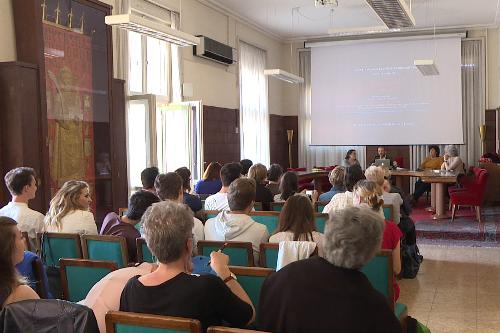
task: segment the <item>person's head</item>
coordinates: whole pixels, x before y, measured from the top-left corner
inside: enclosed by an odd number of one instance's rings
[[[245,176],[247,175],[250,168],[253,164],[253,162],[251,160],[247,159],[243,159],[240,161],[241,169],[241,174]]]
[[[386,154],[385,149],[384,147],[380,146],[377,148],[377,152],[379,156],[384,156]]]
[[[279,188],[280,190],[282,200],[286,200],[291,196],[297,192],[298,192],[298,179],[297,175],[293,172],[286,171],[283,175],[281,179]]]
[[[345,172],[345,183],[344,181],[347,190],[351,192],[353,191],[353,188],[356,183],[360,180],[364,179],[365,178],[360,166],[356,165],[354,166],[350,166],[346,167]]]
[[[144,237],[148,247],[161,264],[168,264],[176,261],[180,259],[187,261],[191,259],[193,244],[192,234],[193,224],[193,215],[189,207],[186,205],[171,201],[162,201],[164,202],[155,203],[146,210],[141,220],[143,228]]]
[[[35,198],[37,188],[36,175],[34,169],[27,167],[19,167],[9,171],[4,177],[5,183],[12,197],[25,196],[28,201]]]
[[[162,200],[182,201],[183,195],[183,186],[182,188],[183,181],[181,177],[177,173],[173,172],[169,172],[167,173],[158,175],[154,183],[154,186],[159,197]]]
[[[55,225],[59,230],[61,227],[61,219],[69,213],[76,210],[89,210],[90,203],[92,202],[90,192],[89,185],[83,181],[71,180],[64,183],[63,185],[51,200],[49,210],[45,218],[46,222],[51,225]]]
[[[14,288],[24,282],[19,276],[15,268],[15,265],[23,261],[25,245],[24,242],[23,237],[20,231],[17,227],[17,221],[5,216],[0,216],[0,294],[10,295]]]
[[[267,177],[269,181],[278,182],[280,178],[283,173],[283,171],[282,167],[278,164],[272,164],[269,169]]]
[[[186,167],[181,167],[174,171],[182,178],[183,185],[182,183],[183,191],[190,192],[191,190],[191,174],[190,170]]]
[[[459,152],[457,146],[453,145],[447,145],[445,148],[445,152],[448,156],[455,157],[459,155]]]
[[[295,194],[288,198],[285,203],[279,217],[279,223],[277,232],[284,232],[288,231],[294,234],[293,239],[294,241],[305,240],[313,241],[312,232],[315,231],[315,219],[313,206],[310,200],[307,196],[300,194]]]
[[[369,166],[365,171],[365,176],[367,180],[375,182],[378,186],[382,187],[384,183],[385,177],[385,172],[383,168],[376,166]]]
[[[248,172],[248,178],[254,179],[257,184],[262,184],[266,181],[267,177],[267,168],[262,164],[258,163],[251,166]]]
[[[151,167],[144,169],[141,173],[141,181],[144,189],[153,189],[154,187],[155,180],[159,173],[159,169],[156,167]]]
[[[220,175],[221,165],[217,162],[211,162],[206,168],[202,178],[204,180],[216,180],[220,179]]]
[[[439,157],[440,153],[440,149],[439,146],[435,145],[430,145],[429,148],[429,152],[430,156],[434,158],[435,157]]]
[[[128,209],[126,214],[127,218],[133,221],[139,221],[146,210],[149,207],[154,203],[161,201],[156,195],[150,192],[146,191],[138,191],[131,196],[129,200]]]
[[[232,182],[229,188],[227,196],[229,206],[231,211],[240,211],[249,212],[253,207],[254,202],[256,193],[256,184],[253,179],[245,178],[239,178]]]
[[[234,163],[228,163],[223,166],[220,171],[220,176],[222,184],[225,187],[229,187],[229,186],[234,180],[239,178],[240,177],[242,173],[241,164],[236,162],[232,162]]]
[[[329,174],[329,180],[331,184],[335,187],[340,188],[344,187],[345,169],[345,168],[341,166],[336,166]]]
[[[353,159],[353,160],[357,159],[357,154],[356,150],[352,149],[351,149],[347,151],[345,158],[345,160],[348,160]]]
[[[377,213],[369,209],[360,207],[349,207],[338,211],[331,216],[325,227],[324,251],[326,260],[335,266],[350,269],[360,269],[380,250],[384,227],[384,222],[382,217]]]
[[[354,187],[353,194],[354,192],[353,200],[353,204],[357,206],[365,204],[375,211],[379,211],[383,204],[383,200],[380,198],[382,195],[382,188],[372,181],[366,180],[360,180]]]

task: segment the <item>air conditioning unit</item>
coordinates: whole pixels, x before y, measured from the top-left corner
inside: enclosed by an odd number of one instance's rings
[[[199,45],[193,46],[193,54],[197,56],[212,60],[222,64],[229,65],[237,62],[237,57],[236,50],[229,46],[207,37],[202,35],[197,35],[200,41]]]

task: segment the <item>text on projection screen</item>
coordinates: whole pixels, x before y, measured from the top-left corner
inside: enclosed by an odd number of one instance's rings
[[[311,145],[392,145],[415,144],[442,144],[463,143],[461,77],[461,42],[459,36],[441,39],[397,41],[383,40],[311,47]],[[440,75],[424,77],[414,65],[415,59],[434,59]]]

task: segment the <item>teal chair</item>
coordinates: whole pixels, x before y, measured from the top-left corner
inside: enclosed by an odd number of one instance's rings
[[[249,215],[253,220],[266,226],[267,230],[270,235],[274,233],[278,226],[280,213],[278,212],[264,211],[260,212],[250,212]]]
[[[324,233],[326,223],[328,220],[330,215],[321,213],[316,213],[315,216],[315,223],[316,231],[321,232],[319,233]]]
[[[115,311],[108,311],[105,316],[106,328],[106,333],[190,333],[202,333],[201,323],[197,320],[184,318],[164,316],[138,313]]]
[[[324,208],[328,203],[329,202],[321,202],[319,201],[315,203],[315,209],[316,207],[315,211],[318,213],[322,213]]]
[[[83,300],[94,285],[101,280],[104,276],[117,269],[116,263],[108,261],[98,261],[82,259],[63,259],[59,260],[60,266],[61,281],[63,294],[63,299],[73,302],[77,302]]]
[[[386,220],[390,220],[394,221],[394,209],[393,205],[385,205],[384,203],[383,208],[384,216]]]
[[[234,266],[254,266],[254,260],[252,242],[221,241],[198,241],[197,245],[198,249],[198,255],[209,256],[212,251],[217,252],[226,243],[223,253],[229,256],[230,260],[230,264]]]
[[[255,308],[256,312],[256,318],[258,321],[259,313],[259,308],[258,310],[261,289],[264,281],[269,275],[276,271],[273,269],[257,267],[237,267],[231,266],[230,269],[232,273],[236,275],[238,282],[248,295],[250,298]]]
[[[259,262],[259,266],[262,267],[276,269],[277,265],[277,261],[279,250],[279,243],[261,243],[260,245]]]
[[[394,279],[392,256],[392,251],[388,250],[381,250],[378,254],[367,263],[361,270],[366,275],[372,286],[386,298],[390,306],[394,311],[396,316],[402,321],[407,317],[407,306],[401,303],[394,303],[394,287],[393,283]]]
[[[271,202],[271,211],[280,212],[283,208],[285,202]]]
[[[216,217],[220,212],[215,210],[208,210],[206,211],[205,212],[206,218],[208,221],[208,219]]]
[[[79,234],[57,233],[38,233],[37,236],[40,245],[42,261],[45,266],[52,267],[59,267],[59,259],[63,258],[76,259],[82,258],[82,250],[80,238]]]
[[[118,268],[122,268],[128,266],[128,252],[125,238],[117,236],[91,235],[81,235],[83,255],[85,259],[111,261],[117,264]]]
[[[144,238],[137,238],[136,240],[137,256],[137,261],[138,263],[145,262],[152,263],[156,263],[156,257],[153,255],[148,247]]]
[[[255,202],[254,205],[254,210],[257,211],[263,211],[262,203],[260,202]]]

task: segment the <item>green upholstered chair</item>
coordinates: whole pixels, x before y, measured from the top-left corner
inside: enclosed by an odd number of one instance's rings
[[[256,312],[256,319],[258,320],[259,309],[258,309],[261,289],[263,283],[267,276],[276,271],[273,269],[257,267],[239,267],[231,266],[230,269],[232,273],[236,275],[238,282],[248,295],[254,305]]]
[[[60,267],[61,281],[64,299],[73,302],[77,302],[82,300],[85,298],[92,287],[105,276],[111,272],[117,269],[116,263],[109,261],[100,261],[81,259],[60,259]]]
[[[329,202],[321,202],[319,201],[315,203],[315,211],[318,213],[322,213],[324,208],[328,203]]]
[[[284,205],[284,202],[271,202],[271,211],[280,212],[281,212],[282,209]]]
[[[394,209],[393,205],[385,205],[384,203],[383,208],[384,216],[386,220],[394,220]]]
[[[157,258],[153,255],[148,247],[144,238],[137,238],[136,240],[137,256],[137,262],[141,263],[142,262],[155,263]]]
[[[254,210],[257,211],[263,211],[262,203],[260,202],[255,202],[254,205]]]
[[[79,234],[57,233],[38,233],[37,236],[41,249],[41,257],[44,265],[51,267],[59,267],[59,259],[64,258],[75,259],[82,258],[82,249]]]
[[[207,333],[268,333],[268,332],[252,330],[234,328],[219,326],[212,326],[207,329]]]
[[[106,332],[109,333],[171,333],[201,333],[201,324],[198,320],[176,317],[163,316],[147,314],[115,311],[111,311],[106,314],[105,320],[106,322]]]
[[[280,212],[264,211],[260,212],[256,211],[257,212],[250,212],[249,215],[253,220],[266,226],[267,230],[270,235],[274,233],[278,226]]]
[[[221,241],[198,241],[197,246],[199,255],[209,256],[212,251],[216,252],[226,243],[223,253],[229,256],[230,260],[230,265],[237,266],[254,266],[254,260],[252,242]]]
[[[125,238],[120,236],[96,235],[81,235],[83,255],[85,259],[111,261],[116,263],[119,269],[128,266],[128,252]]]
[[[208,210],[206,211],[205,212],[206,217],[207,221],[208,219],[216,217],[220,212],[221,211],[212,210]]]
[[[325,225],[329,218],[329,214],[317,213],[315,215],[315,223],[316,231],[322,233],[324,233]]]
[[[267,268],[276,269],[277,265],[277,261],[279,249],[279,243],[261,243],[260,245],[259,262],[259,266]]]

